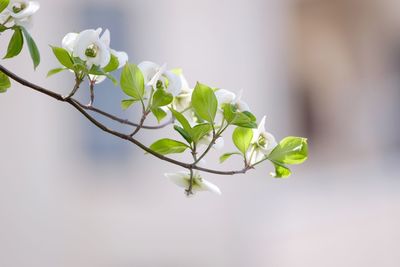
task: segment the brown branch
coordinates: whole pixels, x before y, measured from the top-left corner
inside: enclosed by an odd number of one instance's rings
[[[181,167],[191,170],[195,169],[201,171],[216,174],[223,175],[227,175],[242,174],[247,172],[250,168],[245,168],[241,170],[235,171],[221,171],[210,169],[200,167],[193,164],[184,163],[162,155],[154,151],[129,135],[113,130],[107,127],[103,124],[98,121],[85,110],[86,109],[90,110],[88,107],[83,105],[76,100],[72,98],[66,98],[59,94],[51,91],[45,88],[30,82],[22,78],[5,68],[4,66],[0,65],[0,71],[4,73],[9,77],[20,84],[51,97],[62,102],[67,103],[71,105],[77,110],[85,117],[96,126],[103,131],[120,138],[129,141],[148,153],[160,159]]]

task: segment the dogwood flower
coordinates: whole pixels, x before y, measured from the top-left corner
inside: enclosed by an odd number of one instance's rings
[[[23,26],[28,29],[31,24],[31,19],[32,15],[36,13],[39,10],[40,6],[39,2],[35,1],[21,0],[11,0],[6,10],[3,11],[0,17],[0,23],[2,24],[6,23],[6,24],[14,22],[17,25]]]
[[[218,101],[219,105],[226,104],[230,104],[234,105],[237,109],[238,111],[242,112],[246,111],[250,111],[248,104],[241,99],[243,91],[241,89],[240,91],[238,95],[237,95],[230,91],[225,89],[219,89],[214,92]]]
[[[103,68],[108,64],[111,58],[111,52],[109,47],[110,43],[110,33],[107,28],[101,36],[100,35],[103,29],[99,28],[95,30],[91,29],[85,30],[76,35],[72,34],[68,34],[64,37],[63,42],[63,47],[68,50],[72,48],[72,54],[77,57],[86,62],[86,64],[89,69],[94,65],[99,66]]]
[[[101,67],[106,66],[109,62],[111,58],[110,54],[114,55],[118,60],[119,64],[118,69],[124,66],[128,60],[128,56],[126,52],[121,51],[117,51],[113,49],[109,48],[110,44],[110,33],[108,29],[106,29],[100,38],[101,28],[98,28],[96,31],[92,30],[86,30],[79,33],[70,33],[66,34],[62,41],[62,47],[68,51],[72,56],[77,56],[83,60],[86,60],[87,65],[90,69],[92,65],[97,65]],[[105,80],[107,76],[101,75],[89,75],[92,81],[95,81],[95,83],[99,83]],[[92,58],[85,53],[98,52],[99,54]],[[82,56],[82,52],[86,44],[88,45],[86,50],[84,52],[84,56]],[[93,49],[98,50],[93,52]],[[83,44],[79,44],[80,41]],[[102,51],[99,51],[101,47]],[[104,53],[102,56],[100,53]]]
[[[161,85],[169,92],[174,96],[177,96],[182,90],[182,85],[180,77],[176,74],[171,71],[166,70],[166,64],[161,66],[155,63],[148,61],[143,61],[138,66],[142,73],[144,77],[145,84],[147,88],[155,88]]]
[[[193,193],[201,191],[209,191],[215,194],[220,195],[221,195],[221,191],[220,190],[217,186],[201,177],[198,172],[195,172],[193,176],[192,193]],[[181,171],[182,172],[172,173],[166,173],[165,176],[170,179],[173,183],[188,190],[190,186],[190,174],[189,172]],[[185,193],[188,194],[187,190]]]
[[[174,98],[173,106],[176,111],[181,112],[190,108],[191,103],[191,99],[193,91],[193,89],[189,87],[189,85],[186,79],[183,74],[180,74],[179,77],[181,85],[181,92],[176,96]]]
[[[269,155],[269,153],[278,145],[273,135],[265,131],[265,124],[266,116],[264,116],[259,124],[257,129],[253,129],[253,136],[251,149],[247,153],[246,157],[249,163],[253,164],[261,160],[265,157]]]

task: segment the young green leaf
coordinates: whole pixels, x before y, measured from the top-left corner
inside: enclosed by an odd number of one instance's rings
[[[0,93],[3,93],[7,91],[11,86],[10,80],[8,76],[2,72],[0,70]]]
[[[240,153],[236,152],[232,152],[230,153],[226,153],[221,156],[220,156],[219,160],[221,164],[222,163],[232,156],[233,155],[241,155]]]
[[[253,137],[253,131],[250,129],[249,128],[237,127],[234,131],[232,135],[232,139],[235,145],[243,155],[245,155],[249,147]]]
[[[107,72],[111,72],[117,69],[118,69],[119,65],[119,63],[118,59],[115,55],[111,54],[111,58],[109,63],[103,68],[104,72],[109,73]]]
[[[28,46],[28,48],[32,61],[33,61],[34,69],[36,69],[40,63],[40,55],[39,51],[35,42],[27,30],[23,27],[21,27],[23,33]]]
[[[68,51],[64,49],[59,47],[55,47],[51,46],[53,52],[56,57],[60,63],[64,66],[69,69],[74,69],[74,62],[70,55]]]
[[[188,147],[187,145],[181,142],[174,140],[166,138],[157,141],[153,143],[149,148],[156,152],[163,155],[177,153],[181,153],[185,151]]]
[[[140,69],[134,64],[129,64],[129,63],[124,66],[124,67],[121,73],[120,84],[121,87],[124,93],[130,96],[135,99],[142,100],[145,94],[144,79],[143,75]]]
[[[176,130],[190,145],[193,141],[190,136],[189,133],[188,133],[181,127],[177,125],[174,125],[174,130]]]
[[[5,59],[14,57],[20,54],[21,51],[23,46],[23,41],[24,43],[22,32],[20,28],[19,27],[15,27],[17,28],[14,28],[14,33],[11,38],[9,43],[6,56],[3,58]]]
[[[130,106],[137,102],[139,100],[133,99],[129,99],[125,100],[122,100],[121,103],[121,107],[123,110],[127,110]]]
[[[249,112],[238,112],[234,106],[235,105],[229,104],[222,105],[222,106],[224,118],[230,124],[246,128],[257,128],[256,119],[254,115]]]
[[[47,74],[47,78],[51,77],[52,76],[65,70],[68,70],[65,68],[53,68],[55,69],[51,69]]]
[[[205,124],[199,124],[193,127],[189,133],[193,141],[196,143],[206,135],[212,130],[212,126],[208,123],[203,123]]]
[[[9,4],[9,0],[0,0],[0,14]]]
[[[291,136],[283,139],[273,150],[268,157],[271,161],[280,163],[289,164],[301,164],[307,159],[308,155],[308,146],[306,138],[298,137],[291,137]]]
[[[157,89],[153,96],[152,103],[152,105],[151,103],[152,108],[156,108],[168,105],[169,104],[173,101],[173,95],[170,93],[169,93],[163,89]]]
[[[273,162],[275,168],[275,172],[271,172],[270,175],[276,178],[286,178],[290,176],[291,174],[291,173],[290,169],[283,165],[278,163],[275,163]]]
[[[197,83],[193,91],[191,100],[192,102],[192,106],[197,115],[206,121],[213,123],[217,112],[218,102],[213,90],[209,87],[203,84]]]
[[[155,108],[151,109],[151,111],[156,118],[159,123],[167,116],[167,113],[161,108]]]
[[[182,126],[184,130],[188,133],[192,132],[191,131],[191,127],[188,121],[183,114],[171,108],[170,111],[171,109],[172,114],[176,119]]]

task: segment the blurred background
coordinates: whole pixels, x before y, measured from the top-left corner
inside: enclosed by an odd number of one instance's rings
[[[46,80],[47,70],[58,66],[48,45],[59,45],[67,32],[100,27],[111,29],[111,47],[129,52],[131,62],[147,60],[182,68],[191,85],[197,81],[235,91],[244,90],[244,97],[258,117],[267,114],[267,129],[280,139],[288,135],[307,136],[310,144],[310,158],[304,165],[293,167],[294,174],[287,180],[274,179],[268,175],[273,169],[269,164],[262,165],[256,171],[232,177],[224,177],[206,174],[205,178],[218,185],[223,192],[221,197],[202,192],[188,200],[182,190],[171,183],[162,174],[181,169],[146,155],[136,147],[101,132],[70,107],[15,84],[6,94],[0,96],[0,266],[15,267],[105,267],[250,266],[254,267],[367,266],[400,267],[400,103],[400,2],[396,0],[252,0],[218,1],[152,0],[142,1],[114,0],[60,1],[40,0],[41,8],[35,17],[35,25],[32,32],[42,53],[42,65],[33,73],[27,50],[19,58],[0,62],[18,74],[60,93],[68,93],[73,84],[72,74],[66,73]],[[123,94],[108,81],[96,88],[96,105],[121,116],[138,119],[138,110],[122,111],[118,107]],[[221,166],[215,162],[222,151],[214,151],[207,161],[211,168],[237,169],[240,162],[233,159]],[[162,136],[175,134],[169,129],[159,132],[142,131],[139,138],[148,144]],[[1,53],[5,53],[9,35],[2,35],[0,41]],[[81,90],[79,97],[87,102],[87,90]],[[228,133],[226,140],[226,152],[232,146]],[[111,127],[122,130],[120,126],[110,123]]]

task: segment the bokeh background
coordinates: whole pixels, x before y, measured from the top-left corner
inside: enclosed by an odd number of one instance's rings
[[[400,104],[400,2],[396,0],[250,0],[213,1],[157,0],[114,0],[58,1],[42,0],[32,33],[42,53],[42,64],[34,73],[26,49],[19,58],[0,62],[18,74],[58,92],[67,93],[74,82],[69,72],[46,80],[46,72],[57,65],[48,45],[59,45],[67,32],[99,27],[111,29],[113,49],[128,51],[132,62],[150,60],[182,68],[192,86],[197,81],[235,91],[244,90],[245,99],[258,117],[267,114],[267,128],[279,139],[289,135],[307,136],[310,144],[310,158],[304,165],[293,167],[294,176],[280,181],[269,176],[272,166],[265,164],[250,174],[231,177],[204,175],[223,190],[221,197],[204,192],[188,199],[181,190],[166,179],[162,174],[180,169],[144,154],[135,147],[99,131],[70,107],[15,84],[0,100],[0,267],[109,267],[248,266],[257,267],[365,266],[400,267]],[[139,117],[136,109],[123,113],[118,105],[124,95],[108,81],[97,88],[96,104],[111,112],[133,119]],[[147,145],[161,136],[174,134],[170,129],[155,133],[143,131],[139,136]],[[236,169],[240,161],[231,160],[221,167],[215,162],[220,150],[206,160],[213,167]],[[5,53],[9,34],[0,37],[1,54]],[[81,89],[80,98],[86,101],[87,93]],[[227,151],[232,146],[227,135]]]

